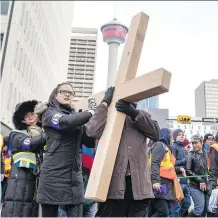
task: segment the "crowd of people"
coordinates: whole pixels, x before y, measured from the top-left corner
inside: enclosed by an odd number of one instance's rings
[[[74,91],[71,83],[62,83],[57,86],[50,95],[47,103],[31,100],[17,104],[12,118],[15,129],[7,136],[1,136],[1,186],[2,217],[139,217],[218,217],[218,135],[207,134],[203,137],[195,135],[189,140],[185,138],[184,133],[181,129],[172,130],[165,128],[160,129],[159,125],[149,113],[143,110],[137,110],[137,103],[118,100],[115,105],[116,110],[127,115],[122,133],[107,197],[105,202],[96,202],[84,199],[84,195],[88,182],[96,152],[98,148],[98,140],[100,139],[107,121],[108,108],[111,103],[114,91],[113,87],[108,88],[101,103],[97,106],[94,98],[88,98],[88,107],[87,111],[77,110],[73,104]]]

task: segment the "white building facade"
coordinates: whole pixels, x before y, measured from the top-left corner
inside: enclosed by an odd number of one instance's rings
[[[182,129],[184,132],[185,137],[190,140],[193,135],[198,134],[202,136],[203,136],[208,133],[210,133],[214,135],[218,132],[218,123],[201,122],[202,120],[202,118],[196,117],[191,119],[197,121],[199,120],[199,122],[193,122],[190,124],[181,124],[176,121],[176,117],[170,117],[170,119],[175,119],[175,121],[168,121],[169,128],[172,130],[178,129]]]
[[[95,76],[96,63],[97,51],[97,37],[98,29],[94,28],[87,28],[73,27],[72,30],[70,48],[69,59],[67,80],[73,85],[75,91],[75,95],[74,100],[75,102],[81,99],[81,98],[85,98],[91,96],[93,91]]]
[[[1,82],[1,121],[7,125],[12,126],[12,114],[15,108],[15,105],[19,102],[32,99],[43,101],[47,101],[50,93],[58,83],[66,81],[67,75],[70,39],[71,35],[71,29],[73,17],[74,1],[15,1],[11,19],[10,30],[8,37],[7,49],[6,49]],[[4,45],[5,40],[4,38],[3,43]]]

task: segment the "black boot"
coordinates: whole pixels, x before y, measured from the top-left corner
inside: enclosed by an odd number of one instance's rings
[[[182,213],[182,217],[188,217],[188,210]]]
[[[207,217],[215,217],[215,213],[207,212]]]
[[[192,212],[192,211],[186,216],[189,217],[200,217],[196,215]]]

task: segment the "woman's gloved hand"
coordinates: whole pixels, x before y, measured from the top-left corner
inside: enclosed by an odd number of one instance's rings
[[[110,105],[112,100],[115,87],[109,87],[105,93],[105,95],[102,101],[102,102],[106,102],[108,105],[109,106]]]

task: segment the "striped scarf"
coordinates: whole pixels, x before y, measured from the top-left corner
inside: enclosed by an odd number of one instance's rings
[[[82,165],[83,167],[88,169],[90,174],[92,167],[94,160],[94,159],[96,152],[98,144],[98,140],[96,140],[96,143],[94,148],[90,148],[86,147],[83,143],[82,148]]]

